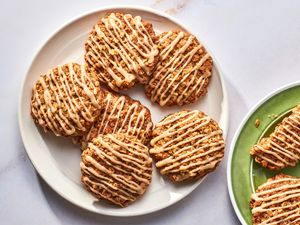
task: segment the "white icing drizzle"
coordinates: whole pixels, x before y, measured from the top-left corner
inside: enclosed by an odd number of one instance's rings
[[[288,166],[294,166],[300,158],[300,108],[296,107],[291,115],[287,117],[277,126],[275,130],[266,140],[266,144],[260,144],[254,145],[253,149],[257,149],[263,153],[255,153],[256,156],[266,161],[270,164],[274,166],[282,168]],[[268,157],[268,155],[271,156],[273,157]]]
[[[96,88],[90,78],[86,74],[84,66],[81,66],[80,75],[76,74],[73,63],[70,63],[63,66],[57,66],[58,73],[57,77],[54,73],[55,69],[50,70],[46,75],[40,76],[38,82],[41,86],[43,90],[43,94],[39,93],[41,91],[36,89],[38,85],[35,85],[33,89],[32,112],[35,118],[37,118],[39,123],[42,125],[46,123],[47,127],[56,135],[60,137],[61,133],[60,129],[61,127],[66,135],[73,135],[77,130],[85,131],[84,122],[83,120],[90,122],[94,121],[96,117],[93,115],[87,102],[83,100],[83,96],[82,92],[89,97],[90,102],[94,107],[99,109],[100,105],[97,101],[96,95],[98,94]],[[65,114],[64,110],[68,111],[66,117]],[[45,100],[44,104],[42,101],[43,97]],[[65,69],[69,69],[67,74]],[[89,84],[88,87],[87,80]]]
[[[153,125],[150,118],[146,120],[147,109],[143,107],[141,110],[140,103],[137,102],[131,103],[127,101],[125,96],[118,96],[111,93],[107,92],[106,96],[104,100],[102,116],[99,117],[97,122],[93,124],[90,130],[84,139],[87,141],[95,137],[96,135],[110,133],[124,133],[128,135],[134,136],[143,142],[147,139],[147,135],[151,132]]]
[[[270,181],[264,184],[259,187],[256,193],[252,194],[251,198],[256,201],[262,202],[259,206],[255,206],[252,210],[252,214],[261,214],[275,215],[271,217],[262,221],[259,225],[275,225],[283,223],[286,224],[293,224],[300,220],[300,178],[288,178],[284,177]],[[291,204],[287,204],[288,201]]]
[[[176,101],[178,105],[182,105],[187,98],[196,91],[196,95],[203,90],[203,87],[208,78],[211,74],[210,73],[199,75],[201,66],[211,57],[207,52],[191,69],[190,67],[196,53],[198,53],[201,48],[201,43],[190,51],[186,52],[188,48],[192,45],[195,38],[191,34],[182,47],[174,51],[174,48],[182,41],[185,36],[185,32],[178,32],[177,37],[164,49],[160,52],[161,60],[157,66],[152,78],[149,83],[149,86],[153,88],[151,95],[151,101],[157,102],[162,106],[166,105],[169,100],[177,93]],[[174,32],[170,31],[164,34],[160,39],[160,45],[170,36],[174,34]],[[185,89],[179,93],[178,88],[186,82],[188,82]]]
[[[144,26],[139,16],[133,17],[129,14],[123,15],[124,21],[118,18],[115,13],[111,13],[109,16],[102,19],[103,27],[101,27],[97,24],[94,29],[101,41],[101,46],[98,42],[91,34],[87,42],[90,49],[87,53],[87,57],[86,58],[89,64],[95,66],[98,71],[101,68],[105,69],[116,83],[117,87],[121,87],[125,81],[129,83],[143,75],[139,71],[141,68],[147,76],[150,72],[151,66],[158,54],[158,50],[154,44],[150,35]],[[109,80],[106,76],[100,73],[100,78],[114,90],[116,90],[116,88]],[[91,59],[92,57],[101,67],[96,66]],[[130,32],[126,31],[123,27],[129,27]],[[124,64],[120,64],[122,60]]]
[[[215,167],[218,162],[223,158],[225,144],[223,138],[221,138],[222,132],[220,129],[211,132],[207,134],[201,133],[199,130],[208,126],[212,122],[211,118],[205,115],[201,118],[199,118],[199,111],[196,110],[192,111],[184,111],[171,115],[157,124],[155,129],[159,129],[159,127],[170,126],[165,130],[151,140],[151,146],[154,147],[150,149],[150,154],[158,154],[166,152],[171,152],[169,157],[166,158],[157,162],[156,165],[160,170],[162,174],[173,173],[188,173],[188,176],[195,176],[200,173],[204,172]],[[165,138],[170,139],[162,145],[158,143]],[[215,139],[208,143],[206,142],[210,139]]]
[[[81,169],[82,171],[83,181],[87,186],[96,196],[107,197],[102,195],[104,190],[112,195],[112,197],[108,199],[118,205],[125,206],[115,199],[115,197],[121,198],[124,201],[132,202],[140,195],[144,193],[146,188],[150,183],[152,175],[151,174],[152,169],[151,166],[152,160],[148,153],[148,148],[140,143],[130,141],[130,138],[124,136],[125,139],[131,143],[127,143],[114,135],[110,134],[106,135],[107,139],[101,137],[97,138],[98,145],[95,141],[89,142],[88,147],[86,151],[92,151],[93,155],[83,152],[82,156],[84,159],[80,164]],[[120,149],[112,147],[115,145],[120,146]],[[100,162],[95,158],[100,158],[102,162]],[[84,164],[85,160],[88,164]],[[114,142],[112,144],[108,141]],[[131,179],[128,178],[130,175]]]

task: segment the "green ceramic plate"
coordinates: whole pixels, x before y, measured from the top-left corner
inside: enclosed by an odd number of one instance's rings
[[[227,174],[228,188],[232,204],[237,215],[242,224],[252,224],[251,219],[251,212],[249,206],[250,195],[254,192],[259,185],[265,182],[269,178],[280,172],[300,177],[300,162],[297,167],[292,167],[279,171],[270,171],[262,167],[253,160],[249,153],[250,148],[253,144],[257,143],[259,139],[270,134],[274,129],[275,126],[286,116],[290,114],[292,108],[300,103],[300,82],[297,82],[284,87],[267,96],[261,101],[247,114],[236,133],[232,142],[228,161]],[[254,126],[257,120],[261,121],[259,127]]]

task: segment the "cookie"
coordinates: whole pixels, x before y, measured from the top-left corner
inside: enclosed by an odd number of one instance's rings
[[[160,52],[160,58],[149,82],[146,86],[145,92],[152,102],[156,102],[162,106],[183,105],[195,102],[200,97],[207,93],[207,88],[211,75],[213,62],[211,57],[204,48],[193,35],[180,31],[168,31],[170,32],[165,32],[159,35],[158,44],[158,48]]]
[[[135,137],[143,143],[147,145],[151,137],[153,125],[150,112],[148,108],[144,106],[138,101],[133,99],[128,96],[115,94],[105,90],[105,96],[102,104],[101,115],[97,119],[90,129],[78,142],[80,142],[83,148],[86,144],[86,143],[96,137],[100,134],[123,133]]]
[[[174,182],[179,182],[187,180],[199,179],[215,169],[224,156],[224,149],[225,145],[221,129],[215,121],[203,113],[196,110],[192,111],[185,110],[168,115],[155,126],[150,143],[151,146],[150,153],[156,161],[156,166],[160,171],[160,173],[167,176]]]
[[[135,83],[139,82],[144,84],[148,81],[150,74],[156,63],[158,58],[158,49],[154,43],[155,39],[155,34],[152,25],[148,22],[141,20],[141,17],[128,14],[116,13],[111,13],[99,21],[93,28],[85,45],[86,52],[85,57],[90,73],[97,74],[101,82],[110,88],[115,91],[123,90],[132,87]]]
[[[300,178],[295,177],[283,174],[279,174],[274,177],[267,180],[267,182],[260,186],[258,188],[254,194],[252,194],[250,204],[252,216],[253,225],[264,224],[280,225],[295,224],[300,224]]]
[[[152,173],[152,160],[148,152],[148,148],[133,137],[122,134],[110,134],[106,135],[101,135],[91,141],[83,152],[82,155],[82,160],[80,164],[82,174],[81,179],[87,190],[99,199],[104,199],[118,206],[125,207],[136,200],[139,197],[144,194],[151,181]]]
[[[87,74],[84,67],[76,63],[69,63],[50,70],[47,74],[41,75],[33,88],[31,103],[31,113],[33,118],[36,123],[43,127],[44,131],[51,131],[58,136],[79,136],[86,132],[94,122],[99,115],[103,98],[103,93],[97,78],[91,74]]]
[[[295,166],[300,158],[300,105],[292,109],[292,114],[285,118],[278,124],[273,133],[270,134],[270,136],[263,138],[255,145],[250,149],[250,154],[255,157],[255,161],[257,162],[262,166],[272,170],[276,170],[284,168],[288,166]]]

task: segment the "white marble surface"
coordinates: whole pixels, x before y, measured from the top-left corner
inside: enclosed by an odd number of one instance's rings
[[[53,32],[64,23],[84,12],[97,8],[114,4],[120,4],[143,5],[168,12],[184,23],[188,25],[195,34],[200,34],[218,60],[224,72],[230,100],[230,124],[229,133],[227,138],[228,146],[237,127],[246,112],[260,99],[273,90],[293,81],[300,80],[300,1],[294,0],[281,1],[277,0],[270,1],[262,0],[241,1],[227,0],[190,0],[124,1],[108,0],[62,1],[54,0],[42,1],[34,0],[20,1],[15,0],[5,1],[1,0],[0,5],[0,99],[1,103],[0,118],[1,122],[0,131],[1,148],[0,167],[0,224],[10,225],[15,224],[117,224],[127,225],[138,224],[181,224],[238,224],[228,197],[226,183],[226,162],[228,151],[224,160],[220,167],[212,174],[189,196],[173,206],[159,212],[144,216],[129,218],[115,218],[93,214],[74,206],[56,194],[38,175],[28,159],[20,137],[17,121],[17,105],[20,86],[31,61],[35,53]]]

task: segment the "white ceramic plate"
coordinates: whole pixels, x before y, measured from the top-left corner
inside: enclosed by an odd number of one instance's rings
[[[45,44],[38,53],[34,59],[25,78],[20,96],[19,109],[19,121],[22,138],[28,155],[34,166],[43,179],[59,194],[63,197],[76,205],[88,210],[101,214],[117,216],[130,216],[146,214],[152,212],[162,209],[173,204],[189,194],[201,183],[201,179],[198,182],[181,185],[176,185],[171,183],[165,179],[154,169],[152,182],[149,188],[143,197],[128,207],[120,209],[96,200],[93,196],[84,189],[80,182],[80,170],[79,166],[81,150],[68,139],[60,137],[56,137],[50,133],[46,134],[34,124],[30,114],[30,103],[32,88],[40,74],[47,72],[51,68],[70,61],[83,62],[84,48],[84,43],[90,31],[99,18],[112,11],[118,11],[140,16],[145,20],[152,22],[157,32],[167,31],[171,29],[179,29],[188,31],[184,26],[166,14],[148,8],[134,7],[130,7],[126,6],[101,9],[83,15],[70,22],[57,31]],[[198,109],[203,111],[218,121],[226,136],[228,120],[228,103],[223,79],[218,64],[214,60],[213,74],[209,87],[208,94],[198,102],[191,105],[184,106],[183,108]],[[154,123],[156,123],[168,114],[180,110],[180,107],[162,108],[152,103],[144,96],[144,91],[142,86],[137,86],[126,92],[132,97],[139,100],[150,109]]]

